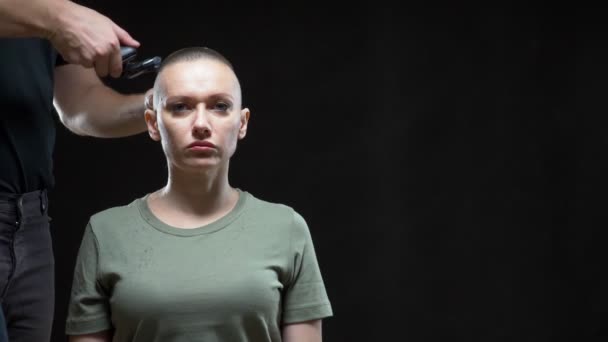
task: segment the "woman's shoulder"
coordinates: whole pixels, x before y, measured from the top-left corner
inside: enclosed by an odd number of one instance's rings
[[[249,214],[254,215],[275,221],[279,221],[284,224],[294,225],[292,224],[300,225],[305,221],[298,211],[289,205],[281,202],[264,199],[262,199],[249,193],[247,193],[249,197],[248,200]]]
[[[248,192],[244,192],[247,197],[248,207],[269,212],[280,214],[288,214],[296,211],[290,206],[284,203],[279,202],[261,198]]]
[[[127,204],[111,207],[93,214],[90,218],[89,223],[94,228],[122,226],[129,222],[133,222],[133,218],[139,216],[139,207],[143,198],[136,198]]]

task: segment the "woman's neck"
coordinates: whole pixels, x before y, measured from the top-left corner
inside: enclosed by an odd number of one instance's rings
[[[156,204],[154,206],[160,210],[167,213],[171,212],[192,217],[210,217],[225,213],[232,209],[238,200],[238,192],[229,185],[228,178],[228,172],[219,170],[208,170],[207,172],[195,173],[185,171],[172,168],[169,172],[168,182],[166,186],[158,191],[154,194],[152,200]]]

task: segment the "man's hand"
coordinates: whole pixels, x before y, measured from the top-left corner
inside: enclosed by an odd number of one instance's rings
[[[119,77],[122,72],[122,59],[119,46],[124,45],[138,48],[139,43],[130,36],[127,32],[105,16],[93,10],[71,2],[65,2],[63,10],[58,13],[53,25],[49,30],[49,40],[67,62],[81,65],[88,68],[94,67],[98,77],[104,77],[109,74],[113,77]]]
[[[94,67],[98,76],[104,77],[109,74],[115,77],[121,76],[122,71],[122,59],[120,53],[120,45],[138,47],[139,43],[135,40],[124,30],[114,23],[108,18],[93,10],[76,4],[68,0],[0,0],[0,37],[15,38],[35,37],[49,39],[66,61],[89,68]]]

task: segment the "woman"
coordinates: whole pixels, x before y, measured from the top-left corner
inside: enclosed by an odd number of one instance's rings
[[[310,234],[303,218],[287,206],[265,202],[244,191],[230,187],[228,179],[229,161],[236,149],[237,140],[245,138],[250,113],[247,108],[242,109],[240,84],[229,62],[217,52],[207,48],[187,48],[174,53],[165,59],[156,79],[153,96],[144,117],[152,140],[160,141],[168,163],[168,181],[165,187],[125,206],[108,209],[91,217],[83,238],[76,265],[66,328],[71,341],[163,341],[321,341],[321,319],[333,315],[317,263]]]

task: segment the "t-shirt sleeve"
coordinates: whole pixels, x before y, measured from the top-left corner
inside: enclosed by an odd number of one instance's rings
[[[304,219],[298,214],[294,212],[294,217],[292,227],[291,247],[290,251],[293,264],[292,272],[290,282],[286,288],[286,292],[284,297],[283,316],[283,324],[302,322],[328,317],[333,315],[332,309],[328,298],[317,260],[311,236],[307,225]]]
[[[68,315],[66,323],[66,334],[73,335],[92,333],[107,330],[112,328],[110,317],[109,300],[107,292],[101,285],[98,277],[99,259],[99,246],[90,223],[86,228],[77,257],[68,311]]]

